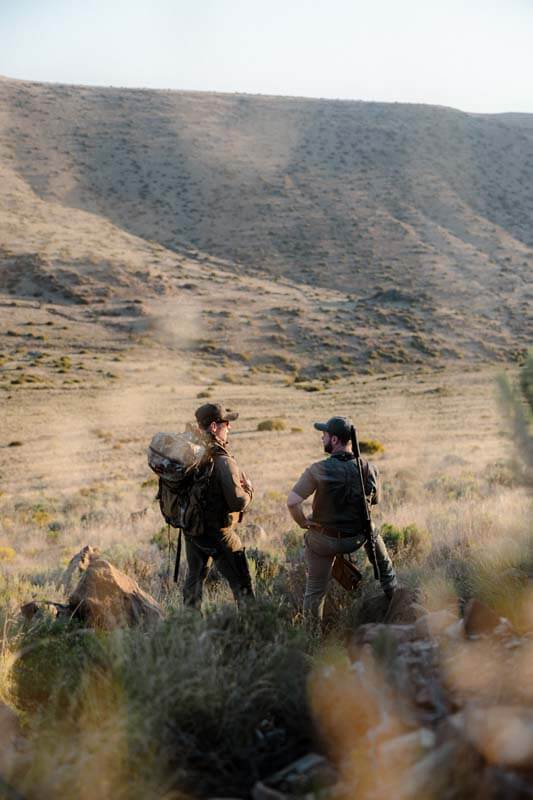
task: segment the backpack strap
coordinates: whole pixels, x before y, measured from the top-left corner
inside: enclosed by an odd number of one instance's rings
[[[177,542],[176,557],[174,572],[174,576],[173,577],[174,583],[178,583],[179,569],[181,557],[182,541],[182,529],[180,526],[179,530]]]

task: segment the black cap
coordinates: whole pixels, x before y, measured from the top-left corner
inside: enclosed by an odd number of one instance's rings
[[[239,416],[237,412],[231,410],[218,403],[206,403],[198,408],[195,413],[195,416],[199,426],[205,429],[213,422],[227,422],[236,420]]]
[[[325,423],[317,422],[314,423],[314,428],[318,430],[323,431],[336,436],[344,442],[347,442],[350,438],[352,423],[348,418],[338,416],[334,416]]]

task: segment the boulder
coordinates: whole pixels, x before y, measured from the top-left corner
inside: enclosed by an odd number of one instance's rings
[[[382,591],[378,594],[365,597],[362,601],[358,616],[358,621],[360,624],[373,623],[384,623],[389,606],[389,601]]]
[[[162,609],[155,599],[141,589],[137,582],[102,558],[92,557],[69,599],[69,605],[73,614],[92,627],[110,629],[118,626],[158,622],[163,616]]]
[[[467,602],[464,612],[464,629],[467,636],[472,637],[492,634],[500,624],[501,618],[491,609],[486,605],[475,598]]]
[[[407,588],[399,587],[394,593],[388,607],[384,622],[388,624],[398,624],[405,625],[415,623],[421,615],[422,608],[418,602],[418,596],[416,591]]]
[[[382,623],[368,623],[357,628],[354,637],[353,644],[361,646],[367,644],[371,644],[381,637],[388,637],[398,644],[413,641],[416,637],[415,625],[389,625]]]
[[[415,629],[416,633],[419,638],[427,638],[429,637],[436,638],[442,635],[446,635],[447,630],[458,621],[457,616],[447,610],[442,610],[424,614],[415,623]]]
[[[466,734],[468,739],[490,764],[517,769],[533,770],[533,711],[522,706],[504,705],[496,705],[488,708],[475,707],[471,706],[466,708],[464,717]]]
[[[397,786],[396,800],[408,798],[413,800],[424,797],[443,797],[445,791],[449,786],[453,765],[458,756],[460,748],[457,742],[448,741],[433,749],[426,755],[420,759],[409,769],[403,773],[401,782]]]
[[[465,636],[464,625],[464,619],[458,619],[453,623],[446,628],[444,632],[445,637],[449,640],[456,641],[462,640]]]
[[[377,754],[378,764],[382,764],[383,768],[389,771],[398,771],[405,768],[406,764],[414,764],[422,755],[426,751],[430,750],[435,747],[436,741],[436,737],[433,731],[428,728],[421,728],[386,740],[379,745]]]
[[[79,574],[85,571],[88,567],[92,558],[100,558],[100,551],[96,548],[94,548],[89,545],[85,545],[70,561],[65,570],[59,582],[58,586],[64,590],[67,595],[71,592],[79,577]]]
[[[31,601],[23,605],[20,610],[23,617],[27,622],[31,622],[35,619],[48,619],[52,620],[59,619],[68,619],[71,613],[69,606],[51,601],[44,600],[42,601]]]

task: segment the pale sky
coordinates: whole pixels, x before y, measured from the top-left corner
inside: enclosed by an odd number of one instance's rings
[[[141,87],[440,104],[474,112],[533,112],[533,0],[195,0],[0,0],[0,75],[29,80],[91,85]]]

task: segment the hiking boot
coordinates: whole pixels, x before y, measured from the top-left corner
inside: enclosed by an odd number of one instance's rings
[[[383,590],[386,597],[389,601],[390,602],[397,588],[397,586],[393,585],[391,586],[385,587]]]
[[[233,552],[234,563],[236,567],[240,585],[239,592],[239,596],[245,598],[255,599],[252,582],[245,550],[242,550]]]

